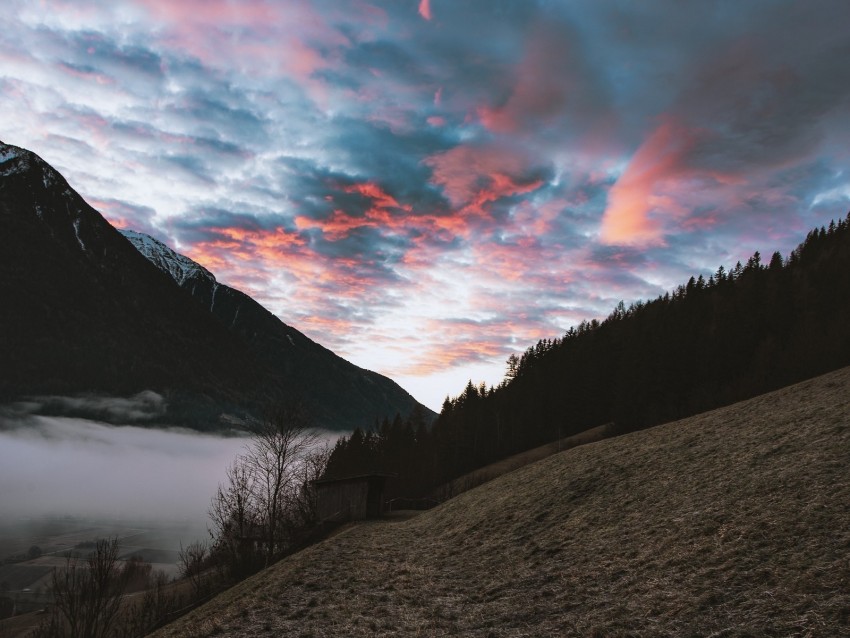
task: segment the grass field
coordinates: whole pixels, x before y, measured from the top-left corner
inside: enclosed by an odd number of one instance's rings
[[[611,423],[592,428],[578,434],[562,438],[558,440],[511,456],[465,474],[438,488],[435,492],[440,501],[455,496],[503,475],[562,451],[575,447],[598,441],[611,436]]]
[[[573,448],[495,479],[416,517],[363,523],[287,559],[235,587],[157,634],[161,636],[546,636],[850,636],[850,368],[754,399],[642,432]]]

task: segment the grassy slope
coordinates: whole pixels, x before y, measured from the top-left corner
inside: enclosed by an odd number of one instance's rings
[[[441,501],[448,497],[455,496],[503,475],[562,451],[581,445],[596,442],[609,436],[609,425],[601,425],[582,432],[514,455],[472,471],[453,480],[448,484],[437,488],[436,493],[441,496]]]
[[[411,520],[365,523],[285,560],[227,592],[158,634],[165,636],[344,636],[399,635],[530,636],[548,635],[651,636],[850,636],[850,367],[752,400],[641,432],[568,450],[498,478]]]

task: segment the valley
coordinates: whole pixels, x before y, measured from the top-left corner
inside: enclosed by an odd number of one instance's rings
[[[178,551],[190,543],[209,538],[204,521],[109,520],[102,518],[78,517],[68,515],[18,519],[7,516],[0,518],[0,612],[0,636],[25,636],[43,621],[42,609],[49,608],[53,601],[50,591],[54,571],[66,568],[68,556],[84,558],[94,549],[97,540],[114,538],[118,540],[120,566],[131,560],[150,566],[151,578],[160,577],[170,581],[179,577]]]

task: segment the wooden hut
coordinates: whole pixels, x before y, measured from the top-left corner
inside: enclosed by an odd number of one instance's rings
[[[383,513],[384,503],[383,495],[386,479],[394,475],[384,474],[365,474],[355,476],[321,479],[312,482],[315,490],[319,520],[323,522],[331,521],[339,522],[379,517]]]

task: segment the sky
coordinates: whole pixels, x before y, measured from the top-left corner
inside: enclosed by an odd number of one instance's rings
[[[466,381],[500,383],[508,356],[590,318],[603,318],[619,303],[653,298],[694,276],[777,250],[787,254],[811,228],[847,214],[850,202],[850,7],[845,0],[717,2],[502,0],[5,0],[0,24],[0,140],[38,152],[115,226],[147,232],[206,266],[222,282],[245,291],[294,327],[358,365],[387,374],[435,411],[446,396],[460,394]]]

